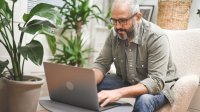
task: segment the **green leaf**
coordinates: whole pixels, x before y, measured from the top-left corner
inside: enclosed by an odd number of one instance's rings
[[[8,60],[4,61],[1,61],[0,59],[0,74],[2,74],[2,73],[7,66],[8,66],[9,62]]]
[[[1,20],[0,23],[0,30],[4,24],[4,26],[8,26],[10,23],[9,24],[10,20],[7,21],[6,18],[3,18],[2,22]]]
[[[49,20],[50,20],[57,25],[61,25],[62,21],[62,17],[59,11],[55,9],[49,9],[47,10],[43,10],[35,14],[35,15],[39,16],[43,18],[45,18]]]
[[[0,12],[5,18],[9,20],[11,17],[12,13],[9,7],[7,2],[4,0],[0,0]]]
[[[29,24],[25,25],[27,26],[23,28],[21,27],[19,27],[20,30],[27,33],[34,34],[37,32],[44,32],[44,31],[48,32],[52,32],[51,29],[51,28],[55,28],[55,25],[50,22],[47,20],[33,20],[27,23]]]
[[[47,38],[48,44],[51,50],[52,54],[55,54],[56,50],[56,41],[55,36],[53,32],[53,29],[51,29],[56,27],[53,24],[46,20],[47,21],[41,20],[33,20],[29,22],[25,28],[19,28],[23,31],[31,34],[39,33],[37,34],[44,34]]]
[[[48,15],[44,13],[48,13],[47,11],[51,10],[49,13],[53,12],[51,11],[53,10],[51,9],[56,7],[50,4],[42,3],[41,3],[37,5],[30,11],[30,13],[29,14],[25,14],[23,15],[23,19],[26,23],[27,22],[34,16],[37,15],[42,17],[46,17],[45,16],[41,16],[45,14],[46,15]]]
[[[19,50],[19,51],[26,60],[29,59],[35,64],[37,65],[41,65],[42,63],[44,52],[42,44],[38,41],[36,40],[32,40],[31,42],[22,47],[18,48]]]
[[[102,12],[98,6],[97,5],[93,5],[92,7],[93,9],[95,8],[100,12],[98,13],[102,13]]]
[[[49,46],[52,53],[53,54],[57,53],[56,52],[56,38],[53,36],[46,34],[45,34],[47,38],[46,38]]]

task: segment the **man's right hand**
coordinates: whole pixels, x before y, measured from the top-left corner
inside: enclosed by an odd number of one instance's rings
[[[98,93],[98,101],[101,107],[103,107],[107,105],[107,104],[111,102],[115,102],[119,100],[122,96],[122,95],[118,89],[114,89],[116,90],[104,90]]]

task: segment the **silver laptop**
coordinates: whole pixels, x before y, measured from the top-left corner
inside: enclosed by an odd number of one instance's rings
[[[44,108],[47,103],[49,107],[46,108],[51,111],[54,111],[50,109],[51,106],[51,109],[53,104],[53,106],[60,105],[58,106],[64,105],[64,109],[66,109],[62,112],[68,112],[67,110],[71,110],[69,112],[73,112],[71,111],[74,110],[74,112],[78,112],[78,110],[87,112],[94,111],[94,112],[106,110],[115,107],[122,105],[127,105],[124,103],[119,103],[110,104],[107,106],[103,108],[99,108],[99,105],[97,95],[97,89],[93,70],[84,68],[75,67],[66,65],[56,64],[44,62],[44,66],[45,72],[48,88],[49,94],[51,101],[49,101],[41,100],[40,103]],[[53,103],[60,102],[56,104]]]

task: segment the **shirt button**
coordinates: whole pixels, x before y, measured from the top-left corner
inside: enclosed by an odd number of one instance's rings
[[[133,50],[129,49],[130,52]]]
[[[132,67],[132,65],[129,66]]]

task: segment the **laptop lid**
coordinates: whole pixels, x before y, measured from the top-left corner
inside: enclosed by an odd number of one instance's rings
[[[93,70],[84,68],[75,67],[66,65],[56,64],[44,62],[44,66],[47,83],[48,87],[49,95],[51,100],[59,102],[76,106],[93,110],[98,111],[99,109],[99,107],[97,97],[97,89],[95,81],[95,78]]]

